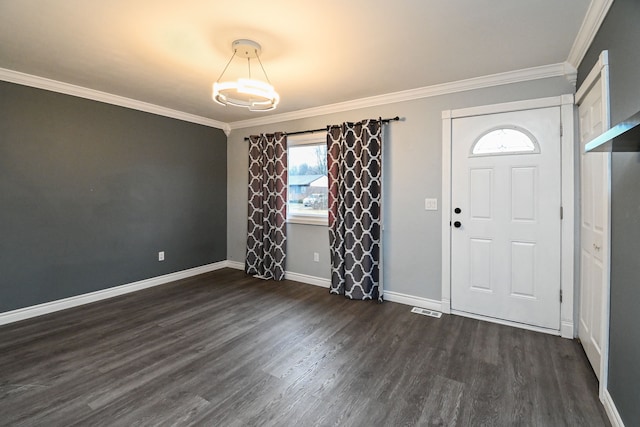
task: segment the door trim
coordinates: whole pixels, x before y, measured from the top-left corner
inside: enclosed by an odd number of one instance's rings
[[[563,297],[560,316],[560,330],[556,331],[546,329],[542,331],[568,338],[575,338],[576,332],[574,318],[574,225],[575,208],[574,203],[574,163],[575,159],[574,140],[574,96],[568,94],[559,96],[452,110],[442,111],[442,213],[442,313],[451,313],[451,219],[452,129],[452,119],[457,118],[560,106],[561,124],[564,130],[561,135],[561,201],[563,209],[563,219],[561,223],[561,289]],[[486,318],[494,322],[495,319]]]
[[[604,308],[602,312],[603,316],[602,323],[602,341],[600,367],[599,396],[601,401],[604,402],[608,391],[609,332],[610,312],[610,291],[611,231],[611,153],[607,153],[608,163],[607,171],[608,179],[605,185],[608,193],[607,206],[607,241],[605,247],[604,260],[603,264],[606,271],[605,274],[607,279],[604,284],[605,288],[603,304]],[[603,126],[605,130],[610,128],[610,103],[609,74],[609,64],[608,51],[605,50],[600,53],[598,60],[581,85],[576,93],[575,99],[576,107],[580,104],[593,86],[599,80],[603,81],[602,90],[602,105],[604,110],[602,114]],[[578,156],[583,155],[580,145]],[[582,278],[578,277],[578,286],[580,286]],[[579,320],[576,323],[576,337],[578,333],[577,328]]]

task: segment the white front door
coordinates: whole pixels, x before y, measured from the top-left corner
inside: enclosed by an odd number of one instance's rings
[[[607,311],[609,271],[609,199],[610,153],[584,153],[585,144],[608,129],[607,82],[596,72],[594,81],[584,83],[586,87],[579,92],[579,112],[581,159],[581,194],[580,303],[578,335],[588,358],[598,378],[602,381],[602,374],[605,368],[602,362],[603,350],[605,343],[605,331]]]
[[[560,106],[458,118],[452,119],[451,186],[451,309],[458,312],[524,324],[558,331],[560,327],[561,239],[561,169]]]

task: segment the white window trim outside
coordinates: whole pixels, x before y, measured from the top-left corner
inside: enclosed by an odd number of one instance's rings
[[[324,217],[316,215],[292,214],[288,208],[289,202],[289,188],[287,188],[287,223],[308,225],[321,226],[328,226],[328,214]],[[304,145],[313,145],[321,143],[326,144],[326,132],[318,132],[318,133],[289,136],[287,139],[287,148]]]

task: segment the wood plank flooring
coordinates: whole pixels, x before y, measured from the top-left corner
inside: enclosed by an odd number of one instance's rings
[[[609,426],[597,395],[597,383],[578,342],[456,316],[437,319],[410,313],[410,307],[392,303],[354,302],[328,293],[326,289],[289,281],[279,282],[256,280],[237,270],[225,269],[135,293],[0,327],[0,426],[132,426],[136,425],[281,426],[419,426],[436,425],[459,426]]]

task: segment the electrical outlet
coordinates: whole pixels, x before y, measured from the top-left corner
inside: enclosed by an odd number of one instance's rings
[[[314,262],[319,262],[319,253],[315,252],[314,253],[314,257],[313,255]]]
[[[160,251],[159,253],[158,251],[158,261],[164,261],[165,259],[165,255],[164,251]]]
[[[425,201],[425,210],[438,210],[437,203],[437,199],[433,198],[426,198]]]

